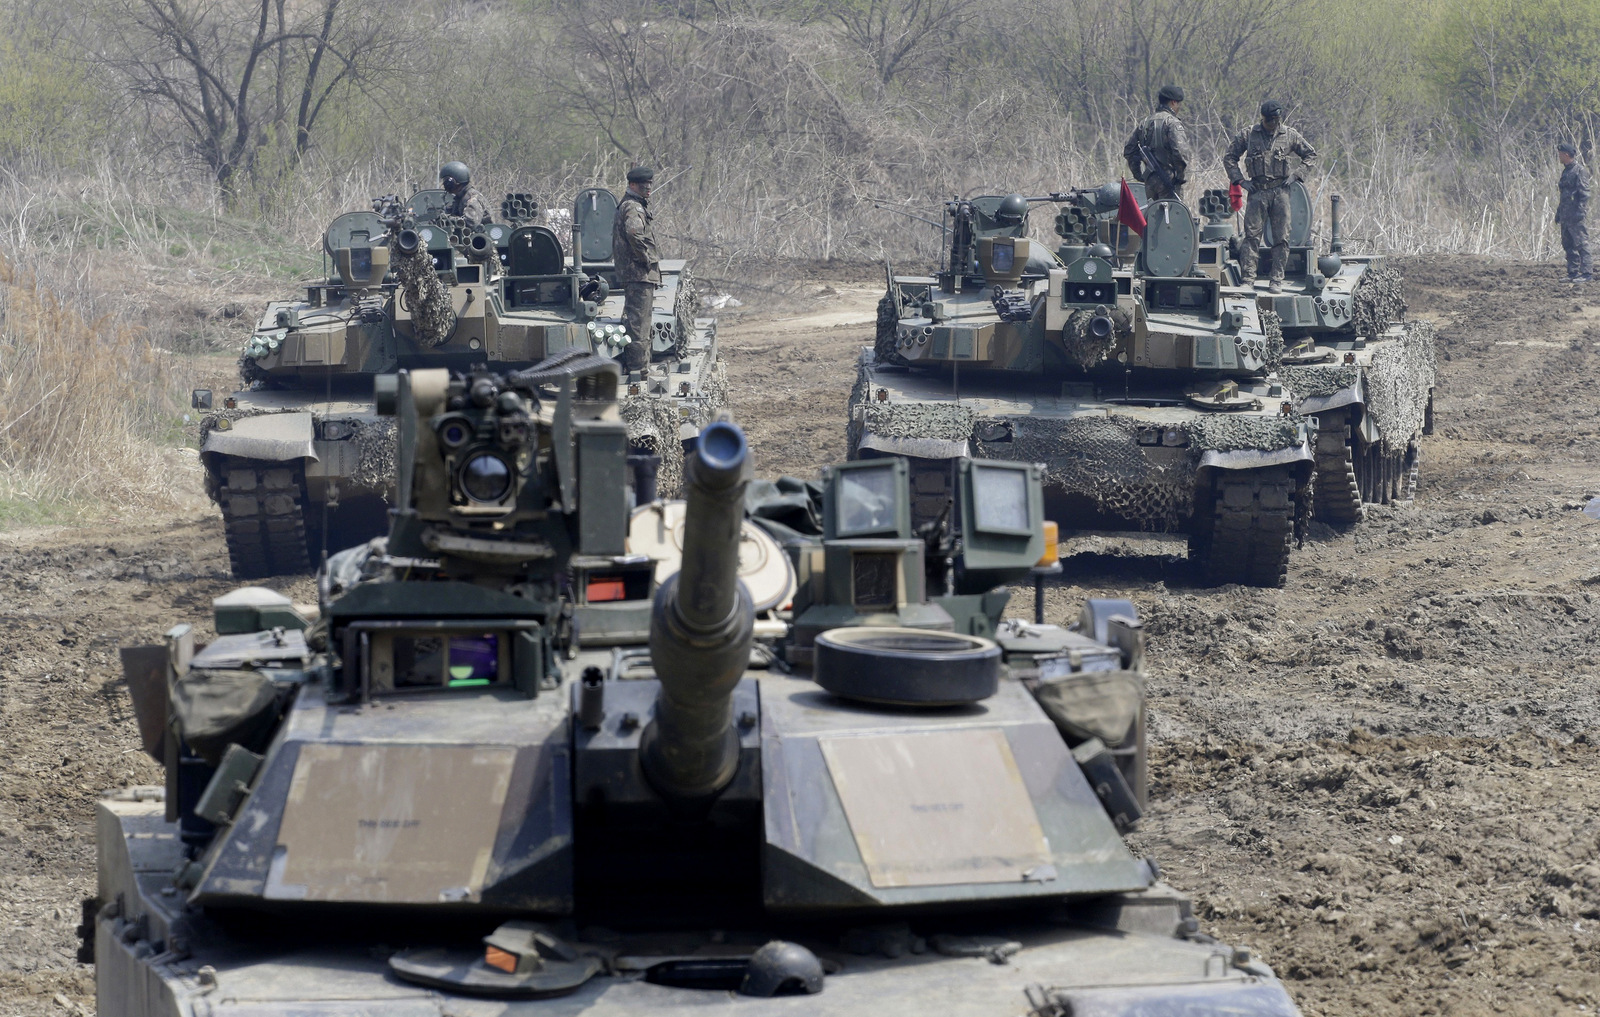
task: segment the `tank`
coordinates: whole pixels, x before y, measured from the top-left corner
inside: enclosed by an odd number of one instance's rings
[[[1407,321],[1402,277],[1383,255],[1351,255],[1343,249],[1340,195],[1330,196],[1328,252],[1319,256],[1312,234],[1312,197],[1303,182],[1290,182],[1289,248],[1282,294],[1257,293],[1258,305],[1280,317],[1285,345],[1281,374],[1296,398],[1296,411],[1316,421],[1315,516],[1333,524],[1353,523],[1363,516],[1363,503],[1409,502],[1415,493],[1419,464],[1419,438],[1432,431],[1433,390],[1436,384],[1435,328],[1430,321]],[[1232,215],[1225,191],[1214,190],[1203,195],[1200,208],[1215,229]],[[1226,269],[1233,281],[1239,279],[1236,256]]]
[[[526,367],[569,348],[618,357],[626,339],[610,248],[616,198],[607,190],[591,187],[574,200],[570,254],[530,194],[507,194],[497,222],[478,226],[444,214],[445,191],[425,190],[402,202],[394,196],[374,200],[372,211],[344,213],[324,231],[324,277],[306,285],[304,298],[269,302],[240,359],[242,389],[217,399],[208,390],[193,393],[208,493],[222,510],[232,573],[244,578],[310,571],[328,551],[384,533],[393,496],[394,423],[373,412],[373,378],[403,368]],[[660,489],[673,495],[682,476],[682,448],[726,403],[726,379],[712,318],[696,317],[699,303],[687,262],[664,260],[652,327],[653,361],[647,371],[626,380],[621,407],[635,455],[657,458]]]
[[[515,374],[403,371],[379,402],[399,424],[397,508],[388,536],[330,557],[312,606],[249,587],[214,602],[215,639],[202,647],[187,624],[122,655],[145,748],[166,763],[165,787],[127,789],[98,804],[99,908],[90,918],[101,1017],[384,1014],[402,1016],[698,1012],[711,1005],[752,1013],[877,1013],[937,1007],[978,1015],[1171,1013],[1289,1017],[1299,1013],[1266,964],[1200,934],[1188,902],[1122,839],[1143,808],[1143,637],[1129,603],[1090,601],[1075,628],[1006,623],[984,639],[936,617],[919,585],[908,470],[898,461],[847,464],[821,483],[826,533],[790,537],[782,558],[804,562],[808,609],[826,605],[850,616],[813,634],[809,664],[788,664],[795,611],[759,577],[756,551],[780,546],[744,519],[750,461],[742,432],[726,421],[704,429],[686,463],[686,503],[671,526],[622,498],[627,442],[615,362],[583,352]],[[1028,573],[1044,550],[1039,476],[1031,466],[976,463],[956,484],[975,527],[953,566],[972,583]]]
[[[919,499],[916,523],[926,523],[944,502],[953,465],[966,457],[1043,464],[1048,509],[1064,526],[1082,530],[1156,531],[1187,534],[1189,557],[1205,581],[1277,586],[1285,580],[1291,545],[1309,520],[1313,460],[1312,431],[1281,374],[1280,320],[1225,275],[1227,239],[1174,200],[1145,202],[1141,186],[1132,189],[1147,221],[1143,237],[1118,222],[1122,186],[1115,183],[1035,198],[1011,197],[1013,205],[1053,204],[1060,245],[1054,252],[1028,237],[1025,222],[1005,230],[991,229],[982,212],[995,198],[951,202],[946,213],[949,249],[936,273],[924,276],[891,276],[884,306],[896,308],[892,345],[881,330],[873,349],[863,352],[849,406],[848,438],[851,457],[909,456]]]

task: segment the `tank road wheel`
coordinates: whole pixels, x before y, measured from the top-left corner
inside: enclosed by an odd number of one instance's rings
[[[907,362],[896,352],[896,335],[899,319],[900,309],[898,301],[894,294],[887,292],[878,302],[874,351],[876,362],[880,365],[903,365]]]
[[[1322,426],[1318,428],[1315,458],[1315,483],[1314,506],[1316,517],[1333,524],[1349,524],[1359,521],[1364,515],[1361,492],[1357,479],[1355,456],[1351,441],[1351,430],[1345,413],[1321,415]]]
[[[223,515],[226,540],[233,574],[240,579],[309,572],[306,529],[304,517],[305,485],[303,466],[299,463],[254,463],[243,460],[230,460],[222,464],[219,500]]]
[[[1287,468],[1277,467],[1257,470],[1220,470],[1214,474],[1209,495],[1196,509],[1195,531],[1190,538],[1190,557],[1208,583],[1237,583],[1265,587],[1281,586],[1285,582],[1296,513],[1296,483]]]

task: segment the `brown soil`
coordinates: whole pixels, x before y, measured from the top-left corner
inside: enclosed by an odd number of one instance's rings
[[[1577,510],[1600,489],[1600,433],[1593,421],[1600,378],[1600,297],[1561,287],[1554,265],[1502,265],[1458,257],[1405,263],[1413,309],[1442,323],[1438,433],[1424,440],[1422,481],[1415,506],[1381,511],[1348,532],[1319,526],[1293,559],[1286,589],[1200,588],[1162,542],[1088,542],[1126,552],[1078,554],[1045,599],[1050,620],[1066,620],[1086,595],[1130,597],[1150,632],[1153,805],[1135,840],[1196,903],[1206,931],[1261,953],[1309,1015],[1535,1014],[1592,1012],[1600,1002],[1600,585],[1600,523]],[[92,970],[73,961],[79,900],[94,893],[93,799],[103,788],[159,781],[159,769],[140,752],[117,661],[117,646],[157,641],[169,625],[190,620],[204,630],[210,598],[232,587],[215,516],[173,521],[124,519],[92,527],[0,534],[0,754],[0,1014],[93,1012]],[[747,427],[763,474],[807,473],[844,455],[843,412],[859,348],[870,341],[874,275],[806,284],[787,309],[720,313],[737,419]],[[268,584],[309,600],[310,580]]]

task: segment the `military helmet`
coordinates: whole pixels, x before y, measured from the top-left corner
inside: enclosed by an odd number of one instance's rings
[[[653,181],[654,175],[654,171],[651,167],[645,166],[635,166],[628,171],[626,177],[628,183],[649,183]]]
[[[1184,102],[1184,91],[1180,86],[1169,84],[1161,87],[1158,93],[1158,102],[1165,102],[1169,101]]]
[[[1265,119],[1269,119],[1281,116],[1283,108],[1283,104],[1276,100],[1265,100],[1261,105],[1260,110],[1261,116]]]
[[[459,161],[451,161],[443,166],[440,171],[440,179],[447,190],[452,189],[452,184],[462,186],[469,184],[471,179],[470,171],[466,165]]]
[[[1026,198],[1019,194],[1012,194],[1005,197],[997,207],[994,217],[999,224],[1007,226],[1014,226],[1023,222],[1028,210],[1028,204]]]
[[[1557,145],[1557,150],[1570,156],[1575,158],[1578,153],[1576,146],[1569,142],[1564,142]]]

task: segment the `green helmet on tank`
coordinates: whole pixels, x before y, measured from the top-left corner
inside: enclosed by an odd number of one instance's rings
[[[453,190],[452,184],[459,186],[465,186],[471,182],[471,174],[469,168],[463,163],[459,161],[452,161],[442,166],[440,172],[440,179],[447,190]]]
[[[997,223],[1007,226],[1014,226],[1022,223],[1028,213],[1028,203],[1025,197],[1019,194],[1012,194],[1006,196],[1000,203],[995,212],[994,217]]]

